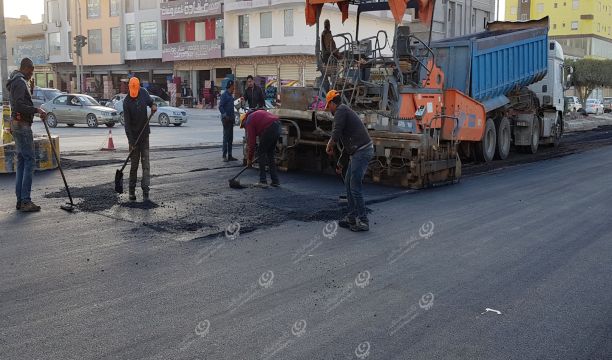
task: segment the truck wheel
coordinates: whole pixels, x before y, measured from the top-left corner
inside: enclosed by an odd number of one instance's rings
[[[539,144],[540,128],[539,118],[535,118],[533,123],[533,127],[532,129],[530,145],[525,146],[521,146],[519,147],[519,151],[524,153],[533,154],[537,153],[538,148]]]
[[[563,135],[563,129],[564,125],[562,116],[558,114],[557,113],[556,121],[554,142],[552,144],[553,147],[558,147],[560,143],[562,135]]]
[[[510,152],[511,137],[510,134],[510,125],[509,120],[505,117],[500,118],[495,121],[497,137],[497,144],[496,148],[495,157],[497,159],[503,160],[507,158]]]
[[[486,122],[485,130],[483,135],[483,139],[477,143],[476,150],[476,156],[479,161],[484,162],[488,162],[493,160],[496,150],[496,142],[497,136],[494,122],[492,119],[488,118]]]

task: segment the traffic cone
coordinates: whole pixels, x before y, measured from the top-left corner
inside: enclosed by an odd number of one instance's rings
[[[114,151],[115,149],[115,148],[112,136],[112,130],[109,130],[109,135],[107,145],[106,147],[101,149],[103,151]]]

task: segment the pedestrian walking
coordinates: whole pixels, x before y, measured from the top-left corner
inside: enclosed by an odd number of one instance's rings
[[[245,129],[248,149],[247,166],[251,167],[253,163],[255,150],[257,143],[257,137],[259,137],[258,156],[260,180],[255,186],[262,187],[267,187],[266,165],[270,171],[271,186],[276,187],[280,186],[275,159],[275,154],[276,146],[280,137],[281,131],[280,121],[278,117],[264,110],[256,110],[242,115],[240,127]]]
[[[130,160],[129,197],[130,201],[135,201],[136,197],[135,192],[137,181],[139,162],[142,162],[142,173],[141,186],[143,193],[143,201],[149,200],[150,182],[150,157],[149,140],[150,128],[148,122],[147,107],[150,107],[153,114],[157,111],[157,106],[153,101],[147,90],[141,87],[138,77],[131,77],[128,84],[129,94],[125,97],[123,106],[124,116],[125,130],[129,145],[132,151]],[[142,137],[138,138],[142,131]]]
[[[24,212],[39,212],[41,208],[33,203],[31,199],[31,190],[35,165],[35,151],[33,133],[31,128],[35,114],[39,115],[42,121],[45,121],[46,115],[45,111],[39,108],[34,107],[33,105],[29,83],[34,71],[34,66],[32,60],[28,58],[22,58],[19,69],[12,72],[6,84],[9,94],[9,100],[11,108],[11,122],[10,127],[13,138],[15,142],[17,157],[16,182],[15,188],[17,201],[16,205],[16,209]]]
[[[224,162],[233,161],[238,160],[232,156],[233,140],[233,131],[235,119],[234,96],[235,85],[233,80],[228,80],[226,86],[226,90],[222,95],[219,104],[219,110],[221,114],[221,118],[223,127],[223,142],[222,149]]]
[[[369,225],[362,190],[363,179],[374,152],[372,141],[365,126],[357,114],[349,107],[341,102],[341,94],[335,90],[327,92],[326,101],[326,107],[334,116],[332,134],[326,149],[327,154],[331,156],[334,154],[334,147],[339,141],[344,145],[343,152],[350,157],[344,178],[347,193],[348,209],[347,215],[339,222],[339,226],[349,228],[353,231],[369,231]]]
[[[244,101],[245,99],[250,109],[260,109],[265,108],[265,96],[263,90],[259,86],[255,84],[253,76],[249,75],[247,78],[247,86],[245,90]]]

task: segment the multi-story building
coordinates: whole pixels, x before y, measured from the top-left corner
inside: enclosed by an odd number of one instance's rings
[[[566,57],[581,58],[585,57],[600,58],[612,58],[612,2],[608,0],[506,0],[506,20],[524,20],[539,19],[549,15],[550,21],[550,27],[549,34],[551,38],[556,40],[561,44]]]
[[[8,53],[8,67],[9,73],[13,70],[18,69],[22,58],[29,57],[33,62],[35,66],[34,79],[36,86],[43,87],[54,87],[54,75],[50,65],[48,63],[46,52],[44,25],[41,22],[36,24],[25,24],[7,27],[7,38],[11,39],[11,44],[7,47]]]
[[[436,1],[432,25],[432,39],[435,40],[445,38],[465,35],[485,30],[487,22],[494,20],[495,8],[496,0],[458,0],[454,1],[448,0]],[[419,33],[425,36],[428,29],[421,28]]]
[[[75,75],[75,68],[73,64],[72,51],[72,43],[71,4],[75,0],[45,0],[43,23],[43,29],[45,32],[46,55],[47,61],[51,66],[54,74],[54,87],[63,91],[72,91],[76,86]]]

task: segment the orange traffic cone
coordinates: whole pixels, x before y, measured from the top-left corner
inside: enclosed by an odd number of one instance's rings
[[[109,130],[109,135],[108,139],[107,146],[101,149],[103,151],[114,151],[115,149],[115,148],[112,136],[112,130]]]

